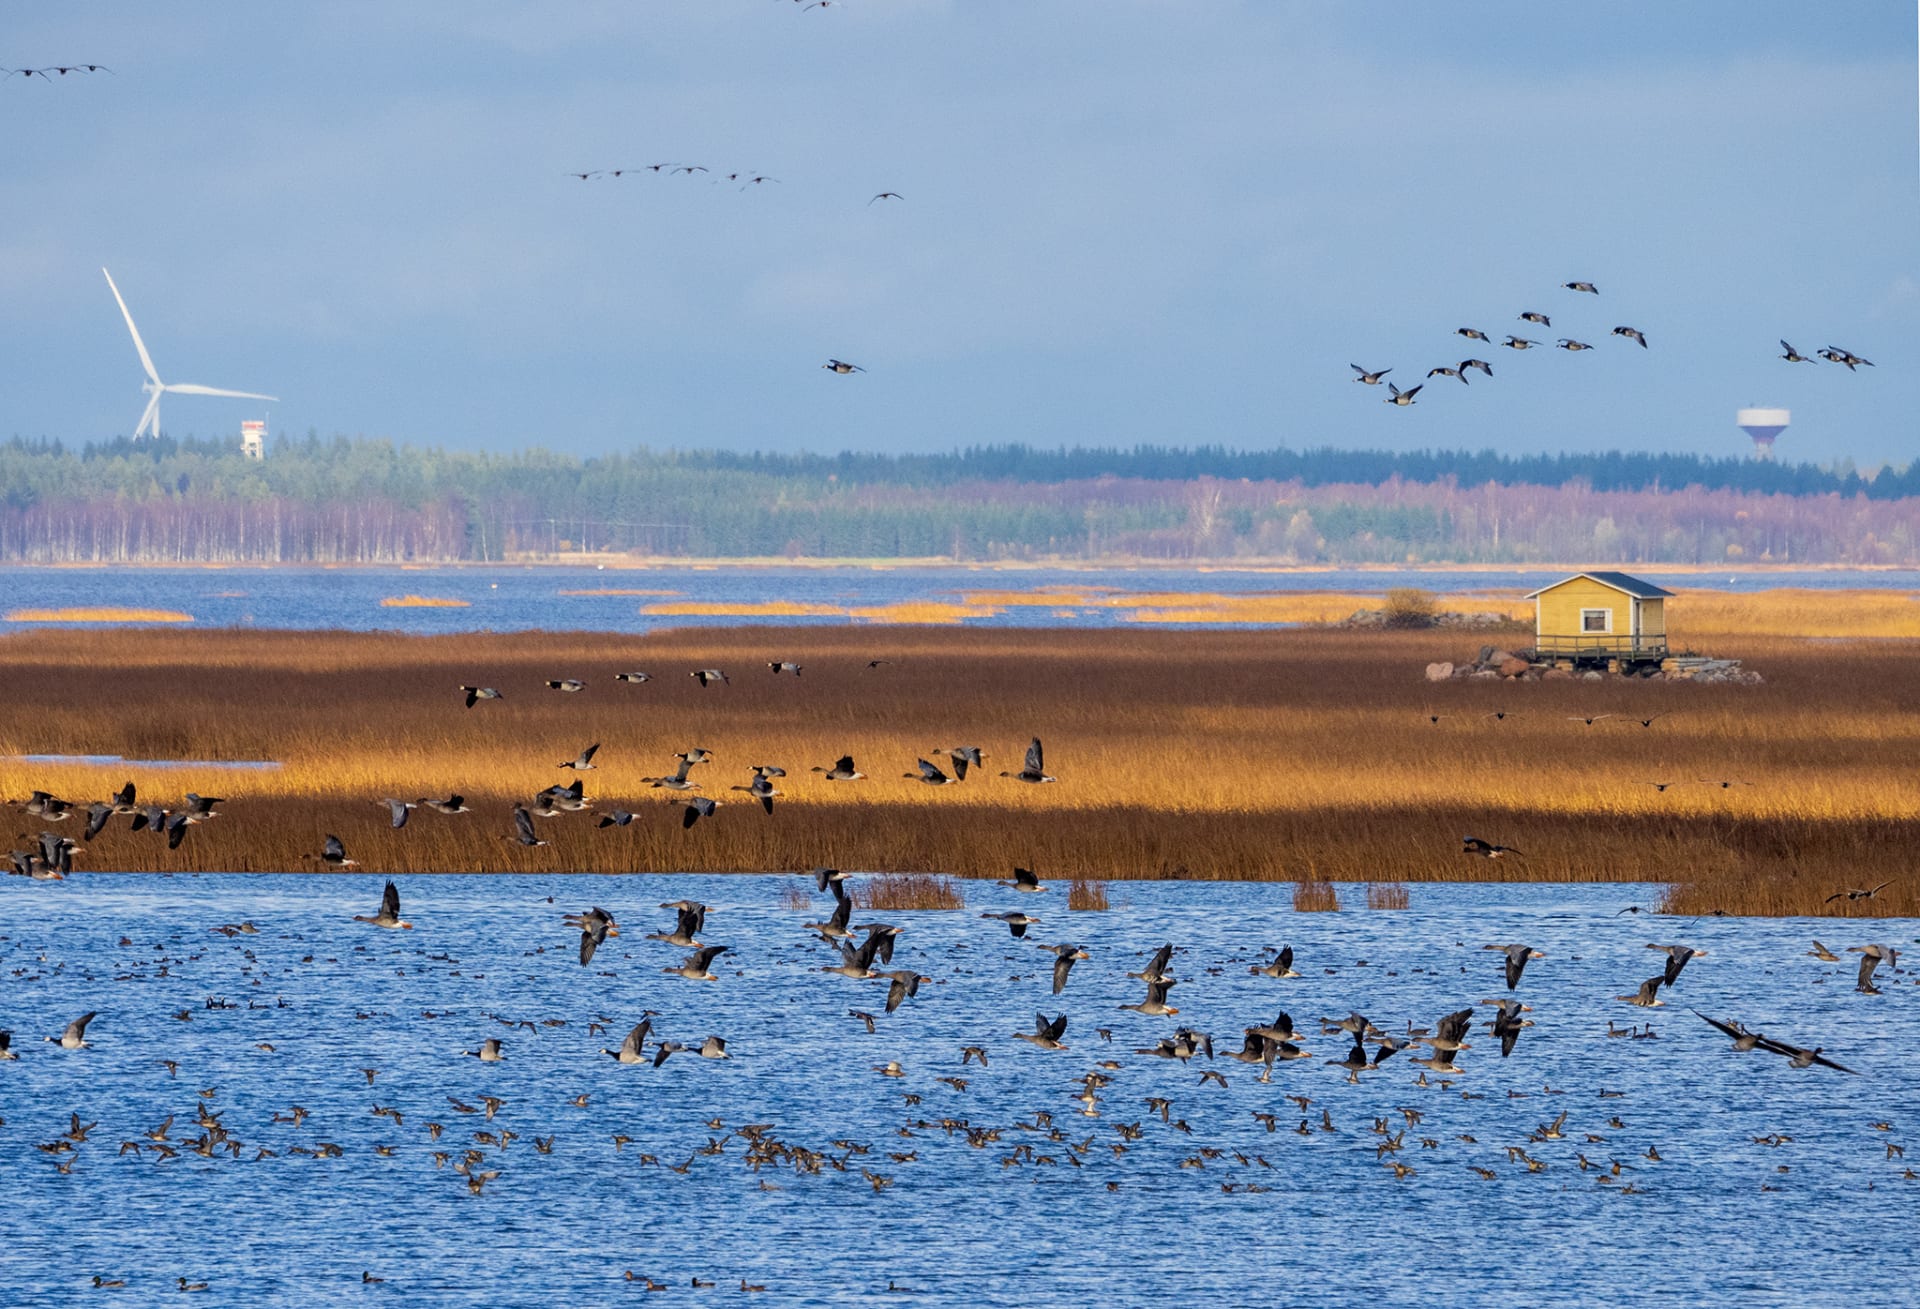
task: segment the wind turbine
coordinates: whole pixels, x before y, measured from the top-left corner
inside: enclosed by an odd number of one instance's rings
[[[142,391],[151,397],[133,434],[135,440],[149,434],[157,439],[160,434],[158,414],[161,396],[166,393],[235,398],[250,398],[277,402],[279,397],[209,387],[196,384],[167,384],[162,382],[122,297],[107,270],[103,268],[103,273],[124,317],[133,341],[149,380],[142,384]]]

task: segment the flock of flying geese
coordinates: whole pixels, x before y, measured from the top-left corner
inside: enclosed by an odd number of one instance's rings
[[[1469,357],[1453,365],[1439,365],[1428,370],[1426,380],[1403,391],[1396,384],[1384,381],[1392,368],[1370,370],[1350,363],[1356,382],[1368,385],[1386,385],[1390,394],[1385,403],[1401,407],[1415,405],[1415,397],[1433,377],[1449,377],[1465,385],[1470,383],[1468,374],[1477,370],[1490,379],[1494,375],[1489,361]],[[1829,346],[1817,352],[1820,357],[1853,371],[1860,365],[1873,366],[1871,362],[1847,350]],[[1644,349],[1649,348],[1645,332],[1630,325],[1614,326],[1609,334],[1634,343]],[[1518,352],[1545,345],[1543,341],[1508,333],[1500,344]],[[1573,337],[1558,338],[1554,347],[1573,353],[1594,349],[1594,345]],[[1551,328],[1553,319],[1547,314],[1529,309],[1518,315],[1519,320],[1535,326]],[[1468,340],[1493,344],[1487,333],[1475,327],[1459,327],[1454,334]],[[1564,290],[1598,296],[1599,290],[1591,281],[1572,281],[1561,284]],[[1815,362],[1782,339],[1783,359],[1791,362]]]

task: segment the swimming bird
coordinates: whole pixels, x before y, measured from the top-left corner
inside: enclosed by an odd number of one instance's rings
[[[600,743],[594,743],[582,750],[574,759],[560,762],[556,767],[573,770],[577,772],[593,769],[592,759],[600,747]]]
[[[566,925],[580,931],[579,962],[583,967],[589,963],[598,947],[610,936],[619,936],[619,930],[613,916],[605,910],[596,906],[583,913],[569,915],[563,920]]]
[[[833,781],[864,780],[866,775],[857,770],[851,755],[842,755],[832,767],[814,766],[811,771],[823,774],[824,780]]]
[[[567,693],[576,693],[585,689],[586,683],[582,680],[571,678],[552,680],[546,680],[546,686],[551,689]]]
[[[1585,281],[1572,281],[1561,285],[1566,289],[1578,292],[1583,292],[1597,295],[1598,291],[1593,283]]]
[[[703,689],[717,681],[725,685],[730,681],[724,671],[717,669],[702,669],[690,672],[689,676],[697,680]]]
[[[1004,922],[1009,926],[1012,936],[1016,938],[1024,937],[1028,927],[1040,923],[1039,919],[1014,910],[1000,913],[982,913],[980,917]]]
[[[1042,740],[1036,736],[1031,741],[1026,751],[1022,768],[1017,772],[1001,771],[1000,776],[1013,778],[1026,783],[1036,784],[1057,782],[1057,778],[1047,774],[1044,769]]]
[[[1611,334],[1634,341],[1643,348],[1647,348],[1647,343],[1644,333],[1637,329],[1627,326],[1618,326],[1613,329]]]
[[[1423,389],[1423,384],[1401,391],[1394,384],[1388,383],[1388,388],[1391,394],[1385,402],[1392,405],[1402,407],[1410,406],[1416,403],[1414,398],[1419,391]]]
[[[418,804],[445,815],[455,815],[470,812],[464,801],[464,797],[458,794],[453,794],[444,799],[421,798]]]
[[[375,916],[354,915],[353,920],[367,923],[384,928],[412,930],[413,924],[400,918],[400,898],[396,885],[389,880],[385,886],[379,911]]]
[[[1068,1048],[1062,1039],[1068,1024],[1068,1016],[1064,1013],[1050,1020],[1043,1014],[1036,1014],[1035,1030],[1030,1033],[1025,1032],[1015,1033],[1015,1039],[1020,1039],[1046,1050],[1060,1050]]]
[[[1293,969],[1294,951],[1289,945],[1282,948],[1270,963],[1248,967],[1250,974],[1275,978],[1296,978],[1301,975]]]
[[[406,825],[410,811],[418,806],[413,802],[406,802],[392,797],[388,797],[376,802],[386,805],[389,809],[392,829],[399,830]]]
[[[1044,892],[1045,888],[1034,871],[1016,866],[1013,871],[1013,880],[997,880],[995,885],[1026,893],[1037,893]]]
[[[716,980],[716,976],[709,971],[709,966],[713,959],[731,948],[723,945],[704,946],[690,955],[677,967],[663,968],[661,972],[692,980]]]
[[[489,700],[503,698],[502,694],[496,689],[489,687],[463,686],[459,688],[465,695],[465,704],[468,709],[473,708],[477,701],[485,699]]]
[[[322,854],[308,857],[318,859],[333,868],[359,867],[358,862],[347,857],[342,843],[336,835],[326,834]],[[183,814],[175,818],[184,818]]]
[[[863,367],[839,360],[831,358],[821,367],[838,375],[848,375],[853,373],[866,371]]]
[[[492,1037],[484,1039],[478,1050],[463,1052],[470,1057],[475,1057],[483,1062],[497,1062],[504,1061],[503,1046],[501,1039]]]
[[[1505,956],[1505,980],[1508,991],[1515,990],[1529,960],[1544,958],[1545,954],[1524,944],[1490,945],[1481,947],[1485,950],[1502,952]]]
[[[1645,948],[1665,951],[1668,957],[1662,980],[1663,985],[1670,988],[1677,980],[1687,963],[1694,957],[1704,955],[1706,951],[1678,944],[1668,945],[1649,943]]]
[[[624,1064],[637,1064],[645,1062],[643,1052],[646,1040],[651,1028],[651,1018],[644,1018],[641,1022],[635,1025],[627,1034],[618,1050],[612,1050],[603,1047],[600,1052],[607,1055]]]
[[[1356,365],[1350,364],[1350,368],[1358,375],[1352,380],[1369,385],[1380,385],[1386,375],[1393,371],[1391,368],[1383,369],[1371,372]]]
[[[1463,845],[1462,853],[1490,859],[1495,859],[1510,855],[1524,855],[1517,848],[1493,843],[1474,836],[1462,837]]]
[[[1054,952],[1055,960],[1052,966],[1052,993],[1056,995],[1062,992],[1066,984],[1073,965],[1076,961],[1085,961],[1091,957],[1084,948],[1071,944],[1061,944],[1049,946],[1039,946],[1040,949]]]
[[[1790,362],[1816,362],[1814,359],[1800,354],[1785,340],[1781,340],[1780,344],[1784,352],[1781,358]]]
[[[512,812],[516,830],[513,836],[508,838],[527,848],[543,846],[548,844],[545,840],[538,837],[533,827],[532,816],[526,807],[515,805]]]
[[[929,785],[952,785],[957,779],[949,776],[936,765],[923,758],[916,759],[917,771],[903,774],[904,779],[916,780]]]
[[[48,1042],[55,1043],[68,1050],[91,1048],[85,1038],[85,1032],[88,1025],[97,1015],[97,1011],[91,1011],[69,1022],[59,1037],[48,1036],[42,1039]]]
[[[690,829],[700,818],[710,818],[722,803],[718,800],[702,796],[689,796],[683,811],[682,822],[683,829]]]

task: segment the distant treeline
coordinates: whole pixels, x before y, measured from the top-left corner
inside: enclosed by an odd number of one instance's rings
[[[1705,563],[1729,560],[1881,564],[1920,564],[1920,462],[1863,476],[1852,469],[1654,454],[1506,456],[1490,452],[1234,451],[1223,447],[1047,450],[989,445],[943,455],[783,455],[644,451],[582,459],[539,449],[501,455],[312,436],[274,441],[264,462],[243,459],[234,443],[166,440],[82,446],[15,440],[0,445],[0,562],[270,561],[363,562],[494,560],[537,554],[611,551],[673,557],[949,557],[959,559],[1258,559],[1324,563],[1535,562]]]

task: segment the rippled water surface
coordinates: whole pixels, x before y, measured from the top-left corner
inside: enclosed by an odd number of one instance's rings
[[[1286,884],[1113,884],[1111,912],[1068,913],[1063,887],[1035,896],[969,883],[967,911],[859,914],[904,926],[893,964],[933,979],[891,1016],[882,985],[819,972],[832,956],[800,926],[830,909],[783,904],[797,877],[417,877],[400,882],[410,932],[352,922],[377,907],[381,881],[353,876],[100,876],[0,886],[0,1018],[20,1058],[0,1066],[0,1301],[17,1306],[99,1302],[92,1276],[126,1280],[123,1303],[151,1303],[186,1278],[216,1304],[580,1305],[625,1302],[844,1304],[858,1297],[927,1305],[1439,1303],[1620,1304],[1683,1297],[1700,1304],[1912,1303],[1920,1187],[1888,1147],[1920,1147],[1914,975],[1881,973],[1881,995],[1857,994],[1850,944],[1912,944],[1920,922],[1666,920],[1619,910],[1656,899],[1646,886],[1414,886],[1409,910],[1294,914]],[[1316,1021],[1358,1010],[1389,1033],[1505,992],[1495,942],[1540,948],[1517,990],[1533,1022],[1504,1061],[1480,1017],[1448,1085],[1398,1055],[1354,1085],[1324,1063],[1346,1049]],[[1186,1022],[1237,1049],[1241,1029],[1283,1010],[1305,1031],[1314,1059],[1260,1070],[1222,1058],[1184,1064],[1134,1054]],[[730,946],[707,983],[662,974],[686,952],[643,937],[673,924],[658,903],[685,895],[711,905],[703,940]],[[727,1037],[733,1058],[627,1067],[603,1055],[650,1008],[657,1038]],[[1826,1052],[1860,1076],[1734,1051],[1690,1006]],[[1045,955],[978,914],[1017,907],[1041,918],[1031,938],[1089,949],[1056,1000]],[[1125,974],[1171,940],[1177,1019],[1120,1011],[1142,992]],[[1663,962],[1650,940],[1702,947],[1660,1009],[1618,1003]],[[584,968],[562,914],[604,904],[625,928]],[[749,1165],[740,1126],[821,1155],[819,1170]],[[1068,1014],[1067,1050],[1045,1051],[1012,1039],[1038,1012]],[[1299,979],[1250,976],[1262,949],[1292,943]],[[205,1158],[192,1150],[203,1109],[240,1145]],[[89,1050],[67,1051],[39,1040],[90,1009]],[[469,1147],[495,1176],[476,1196],[451,1167]],[[1094,1069],[1110,1078],[1092,1118],[1075,1098]],[[70,1131],[70,1114],[95,1125],[72,1151],[43,1152]],[[497,1065],[464,1055],[490,1035],[506,1043]],[[1838,965],[1807,957],[1814,935],[1843,955]],[[171,1114],[169,1160],[147,1136]],[[1528,1140],[1564,1111],[1563,1139]],[[961,1046],[983,1046],[991,1063],[962,1066]],[[672,1287],[654,1299],[626,1271]],[[1649,1022],[1652,1040],[1607,1035]]]
[[[687,602],[724,606],[780,601],[845,608],[962,601],[969,592],[1054,587],[1090,594],[1102,591],[1244,594],[1333,590],[1379,595],[1392,586],[1414,586],[1440,593],[1491,591],[1518,595],[1566,576],[1564,569],[1465,572],[1356,570],[1279,572],[1220,569],[1023,569],[1004,571],[973,567],[662,567],[636,571],[557,566],[492,566],[445,568],[28,568],[0,567],[0,632],[44,625],[8,622],[3,614],[18,608],[105,607],[170,609],[191,615],[197,626],[247,626],[442,633],[475,630],[578,629],[643,632],[662,627],[760,622],[831,624],[853,621],[846,617],[676,616],[644,613],[647,606]],[[1920,572],[1830,570],[1728,574],[1666,574],[1656,568],[1639,575],[1667,586],[1748,589],[1776,587],[1920,589]],[[1009,606],[966,622],[986,626],[1108,627],[1129,622],[1125,608],[1067,604]],[[412,594],[466,602],[465,607],[383,608],[382,599]],[[623,590],[630,594],[566,594]]]

